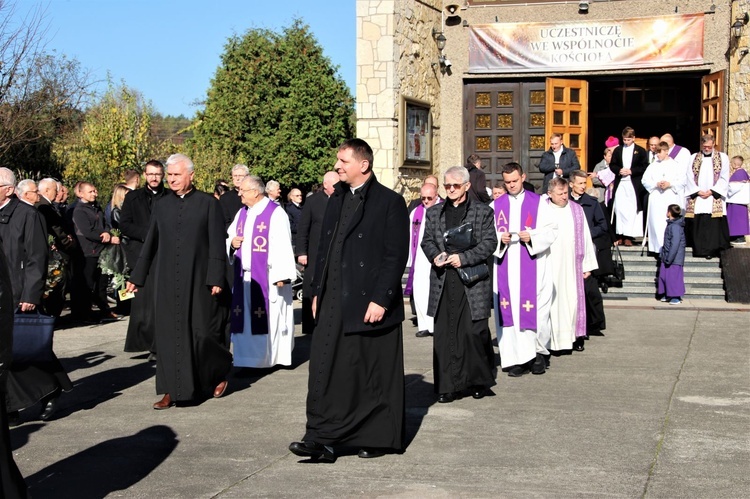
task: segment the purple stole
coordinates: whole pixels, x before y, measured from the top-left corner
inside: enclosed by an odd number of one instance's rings
[[[269,323],[268,312],[269,308],[268,293],[268,240],[267,236],[273,211],[279,206],[270,201],[267,206],[255,219],[255,225],[252,230],[250,240],[242,241],[252,245],[250,300],[249,303],[252,311],[251,316],[251,334],[269,334]],[[232,296],[231,333],[238,334],[244,332],[244,308],[245,304],[243,274],[241,255],[241,248],[234,253],[234,284]],[[237,236],[244,237],[244,228],[248,211],[247,207],[243,207],[240,212],[236,228]]]
[[[520,252],[520,261],[519,328],[537,330],[537,275],[536,260],[524,245]],[[498,292],[498,308],[500,312],[499,322],[501,327],[514,326],[510,289],[508,277],[508,261],[507,252],[500,260],[496,273]],[[540,196],[527,190],[522,203],[520,216],[524,219],[523,230],[529,230],[535,229],[537,220]],[[509,222],[510,206],[508,194],[504,194],[494,201],[495,220],[498,233],[508,232]]]
[[[578,277],[576,283],[576,291],[577,303],[575,333],[575,337],[582,337],[586,335],[586,314],[584,288],[584,283],[582,265],[586,250],[583,223],[589,223],[584,220],[585,215],[581,206],[574,202],[567,203],[571,208],[571,212],[573,216],[575,237],[575,272]]]
[[[415,208],[411,230],[411,263],[405,288],[404,295],[411,296],[413,292],[413,280],[417,251],[418,251],[420,230],[425,211],[424,204],[420,204]]]
[[[683,149],[681,146],[677,145],[675,145],[669,155],[672,159],[675,159],[678,153]]]

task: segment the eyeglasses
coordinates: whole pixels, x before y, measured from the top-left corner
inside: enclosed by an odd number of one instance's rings
[[[463,183],[451,183],[453,184],[447,183],[443,184],[444,188],[447,190],[451,190],[451,188],[457,190],[461,188],[462,186],[466,184],[465,182]]]
[[[421,197],[422,202],[423,201],[427,200],[425,201],[430,201],[434,199],[434,197]]]
[[[145,176],[148,177],[162,177],[165,175],[162,173],[145,173]]]

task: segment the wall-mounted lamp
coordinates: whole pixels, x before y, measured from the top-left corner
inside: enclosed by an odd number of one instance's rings
[[[740,57],[744,57],[750,53],[750,50],[746,47],[740,47],[739,49],[739,53]]]
[[[741,38],[744,26],[747,25],[750,20],[750,14],[746,13],[742,16],[738,16],[734,22],[731,27],[732,36],[736,39]]]
[[[442,31],[438,31],[437,29],[433,27],[432,32],[433,39],[435,40],[438,49],[441,53],[445,47],[445,45],[447,40]]]
[[[587,14],[589,11],[590,1],[588,0],[583,0],[579,2],[578,7],[578,12],[581,14]]]

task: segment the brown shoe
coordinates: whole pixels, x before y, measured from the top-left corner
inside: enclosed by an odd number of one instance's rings
[[[153,408],[156,410],[164,410],[170,408],[176,404],[171,400],[170,394],[166,393],[161,400],[153,404]]]
[[[213,397],[216,398],[220,398],[225,392],[228,385],[227,381],[223,381],[217,385],[213,393]]]

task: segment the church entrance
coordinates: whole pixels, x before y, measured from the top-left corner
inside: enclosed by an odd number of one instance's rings
[[[499,169],[507,162],[516,161],[523,165],[529,179],[540,190],[543,175],[536,169],[542,153],[549,148],[548,136],[554,132],[563,133],[563,144],[576,150],[583,168],[591,171],[602,158],[604,143],[609,136],[620,138],[624,126],[634,127],[637,137],[644,139],[669,133],[673,135],[675,142],[693,151],[697,149],[701,133],[710,132],[717,136],[717,143],[722,144],[721,127],[723,112],[723,73],[708,75],[700,73],[661,73],[653,75],[575,76],[568,80],[546,79],[513,80],[507,79],[490,82],[466,82],[464,89],[464,155],[477,154],[481,157],[489,187],[502,177]]]

